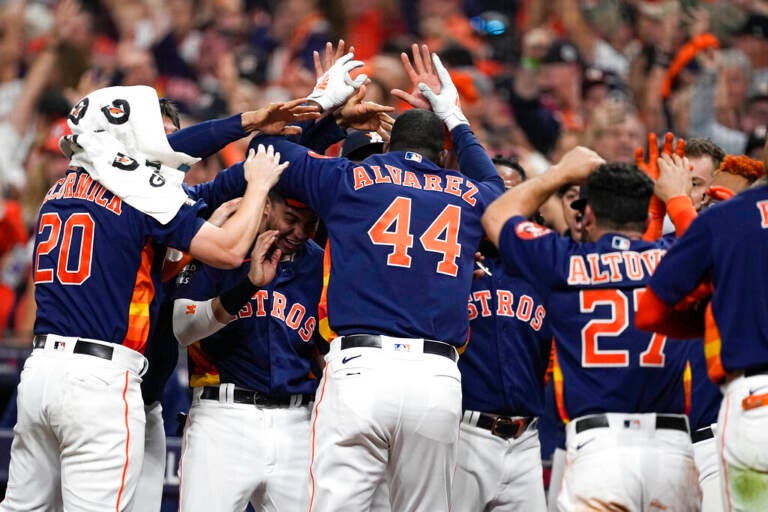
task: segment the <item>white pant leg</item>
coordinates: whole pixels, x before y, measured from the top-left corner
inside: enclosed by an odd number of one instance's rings
[[[287,408],[263,408],[266,419],[267,438],[271,439],[272,460],[268,462],[265,471],[265,485],[252,497],[251,502],[255,510],[267,512],[291,512],[296,511],[305,512],[309,506],[309,479],[310,445],[310,406]]]
[[[133,510],[137,512],[159,512],[161,507],[165,475],[166,453],[166,443],[161,403],[155,402],[145,407],[146,422],[144,444],[145,452],[138,486],[135,494]]]
[[[566,456],[566,451],[560,448],[556,448],[553,454],[550,481],[547,494],[548,512],[557,512],[557,498],[562,485]]]
[[[312,490],[312,512],[358,512],[370,509],[373,493],[387,470],[391,474],[390,489],[393,510],[401,512],[447,510],[449,506],[451,481],[453,475],[461,405],[460,375],[455,363],[447,358],[435,355],[407,352],[392,352],[368,348],[335,351],[332,344],[313,415],[313,447],[314,459],[311,466]]]
[[[747,511],[768,510],[768,406],[744,410],[741,401],[751,393],[757,395],[768,393],[768,375],[757,375],[748,378],[740,377],[724,386],[724,396],[718,419],[718,450],[722,459],[721,463],[724,469],[722,476],[724,505],[727,511]]]
[[[31,510],[46,512],[61,509],[60,467],[58,455],[58,442],[44,417],[44,398],[46,387],[47,366],[45,360],[40,357],[29,357],[25,363],[17,393],[17,422],[14,428],[14,437],[12,441],[8,481],[5,499],[0,505],[2,512],[25,512]]]
[[[699,481],[702,492],[702,512],[724,512],[723,504],[722,491],[720,479],[720,465],[718,461],[717,446],[716,436],[693,444],[695,462],[699,473]],[[713,425],[713,431],[715,431],[717,425]]]
[[[535,429],[526,431],[517,439],[505,440],[499,437],[492,435],[490,431],[462,423],[459,445],[456,474],[454,478],[452,497],[452,510],[461,511],[495,511],[544,512],[546,508],[542,475],[542,467],[538,434]]]
[[[700,510],[701,496],[690,438],[688,432],[666,429],[655,429],[655,414],[639,414],[627,415],[609,414],[612,420],[610,428],[595,428],[576,433],[571,421],[567,429],[567,449],[566,464],[562,487],[558,497],[558,510],[562,512],[589,510],[588,506],[607,508],[607,505],[620,506],[632,511],[643,511],[652,505],[682,512],[696,512]],[[622,423],[628,419],[627,428],[616,427]]]
[[[389,485],[385,479],[379,485],[374,492],[370,512],[390,512],[391,510],[389,490]]]

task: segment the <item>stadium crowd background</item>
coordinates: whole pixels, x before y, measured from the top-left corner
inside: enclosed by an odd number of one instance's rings
[[[57,147],[70,106],[93,89],[110,85],[151,85],[180,106],[183,126],[308,94],[316,83],[311,53],[343,38],[366,64],[363,70],[372,80],[366,91],[370,100],[402,110],[408,106],[389,94],[392,88],[410,89],[399,55],[414,42],[425,42],[442,56],[461,94],[463,109],[488,152],[519,162],[529,176],[539,174],[576,144],[591,147],[608,161],[634,161],[635,148],[645,145],[646,133],[672,131],[677,137],[710,137],[730,154],[746,154],[762,161],[768,122],[768,0],[265,0],[0,0],[0,347],[19,347],[0,354],[0,412],[11,401],[22,359],[30,344],[34,314],[30,278],[31,256],[30,232],[44,194],[65,171],[69,163]],[[211,179],[219,170],[243,158],[246,139],[195,165],[186,176],[190,185]],[[7,413],[2,426],[12,427],[15,415]],[[183,389],[184,374],[173,383]],[[174,414],[180,407],[163,407]]]

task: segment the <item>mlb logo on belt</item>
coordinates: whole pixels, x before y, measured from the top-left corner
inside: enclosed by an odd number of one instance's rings
[[[395,343],[394,345],[394,349],[395,351],[399,351],[410,352],[411,348],[410,344],[402,343]]]
[[[54,350],[65,350],[66,346],[66,342],[64,341],[55,341],[53,347]]]
[[[641,425],[641,423],[639,419],[633,419],[629,420],[624,420],[624,428],[629,429],[639,429]]]

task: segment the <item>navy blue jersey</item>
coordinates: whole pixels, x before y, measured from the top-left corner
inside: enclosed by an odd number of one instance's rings
[[[204,222],[198,215],[200,205],[184,205],[172,221],[164,225],[126,204],[93,180],[85,171],[73,168],[50,189],[41,207],[37,225],[33,267],[37,313],[34,331],[37,335],[48,333],[97,339],[124,345],[143,353],[150,328],[150,307],[159,284],[159,268],[163,255],[156,255],[156,242],[186,251],[192,239]]]
[[[274,396],[301,393],[314,393],[318,381],[312,370],[317,322],[317,307],[322,287],[322,267],[323,251],[313,241],[308,241],[303,250],[295,254],[291,260],[280,261],[276,278],[267,286],[258,290],[251,300],[240,310],[233,321],[219,331],[189,347],[190,385],[197,386],[224,383],[230,383]],[[196,262],[189,265],[178,277],[175,297],[196,300],[206,300],[219,295],[246,277],[250,266],[248,261],[239,270],[219,270]]]
[[[551,334],[545,308],[532,286],[522,279],[508,274],[501,262],[487,257],[484,262],[492,274],[473,281],[469,302],[470,326],[470,342],[458,362],[462,377],[463,409],[515,416],[540,416],[543,408],[544,378],[550,354]]]
[[[670,242],[666,239],[652,242],[631,239],[615,234],[607,234],[594,243],[580,244],[518,216],[507,222],[500,235],[500,250],[505,263],[534,285],[545,301],[555,340],[558,366],[562,374],[562,399],[565,414],[571,418],[599,412],[634,412],[685,413],[683,377],[687,352],[685,342],[669,341],[663,336],[638,330],[634,325],[636,301]]]
[[[685,340],[688,350],[688,355],[691,371],[691,394],[690,401],[689,422],[692,430],[709,426],[717,421],[719,409],[722,399],[722,394],[719,387],[711,381],[708,375],[703,340]]]
[[[466,341],[468,326],[466,299],[470,292],[474,253],[483,235],[480,219],[485,207],[503,191],[503,184],[492,163],[467,126],[458,126],[452,133],[460,164],[465,173],[441,168],[418,153],[394,152],[371,156],[360,164],[341,158],[326,158],[277,137],[256,137],[250,144],[273,144],[291,164],[281,176],[279,186],[289,196],[307,203],[323,220],[328,228],[331,259],[330,277],[327,290],[329,326],[338,334],[366,333],[441,340],[459,347]]]
[[[705,279],[711,279],[714,289],[711,305],[713,315],[721,336],[720,359],[725,370],[732,371],[768,364],[768,295],[764,281],[768,275],[768,260],[765,256],[768,252],[768,186],[762,186],[742,192],[731,199],[707,209],[696,218],[686,232],[667,254],[651,280],[650,287],[657,296],[668,305],[675,305]]]

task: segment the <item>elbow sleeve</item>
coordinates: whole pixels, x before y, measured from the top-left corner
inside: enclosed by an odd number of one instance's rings
[[[205,301],[195,301],[187,299],[178,299],[174,301],[173,316],[173,333],[180,345],[185,347],[218,331],[226,325],[218,321],[215,316],[212,309],[212,299]]]

